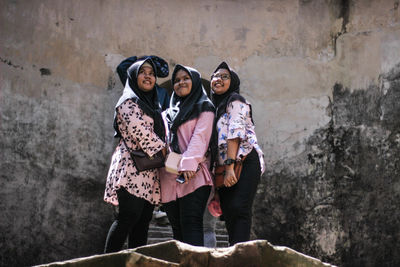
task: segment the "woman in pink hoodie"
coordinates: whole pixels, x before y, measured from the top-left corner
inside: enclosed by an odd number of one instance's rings
[[[175,180],[179,175],[169,173],[164,169],[160,169],[161,193],[161,199],[172,227],[174,239],[193,245],[204,246],[203,231],[203,215],[213,184],[213,180],[210,171],[210,161],[207,153],[212,132],[215,110],[202,85],[200,73],[195,69],[177,64],[172,75],[172,80],[174,91],[171,97],[170,106],[163,114],[168,130],[171,150],[182,155],[178,170],[185,183],[179,183]]]

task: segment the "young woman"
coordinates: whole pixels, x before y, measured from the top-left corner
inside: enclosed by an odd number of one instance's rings
[[[224,183],[225,187],[219,188],[218,193],[225,222],[229,237],[229,244],[233,245],[239,242],[244,242],[250,240],[250,233],[252,214],[252,206],[260,176],[264,170],[264,166],[263,153],[257,143],[257,138],[254,129],[254,124],[252,118],[251,106],[239,93],[239,89],[240,81],[238,75],[223,61],[214,72],[211,78],[212,100],[216,108],[216,124],[214,127],[214,143],[213,153],[216,160],[216,165],[225,165]],[[234,171],[234,165],[236,161],[244,159],[243,166],[240,177],[236,177]]]
[[[161,110],[155,87],[156,80],[155,67],[151,59],[146,59],[135,62],[128,70],[128,79],[125,86],[124,91],[115,108],[114,125],[116,136],[121,138],[113,154],[107,179],[104,200],[118,207],[118,214],[108,233],[104,253],[120,251],[128,235],[128,247],[133,248],[146,244],[149,224],[155,204],[159,204],[161,196],[158,170],[154,169],[138,172],[130,156],[128,149],[135,150],[140,149],[150,156],[164,149],[165,145],[165,130],[161,115]]]
[[[166,172],[164,168],[160,170],[160,174],[162,198],[162,202],[173,230],[174,239],[193,245],[203,246],[204,242],[203,237],[203,215],[210,193],[213,184],[213,180],[209,170],[210,164],[209,160],[206,156],[212,132],[215,108],[207,96],[201,82],[201,77],[199,72],[193,68],[177,65],[174,70],[172,76],[172,80],[174,92],[171,97],[170,106],[163,114],[169,131],[170,149],[177,153],[182,154],[182,158],[178,167],[180,173],[185,180],[185,183],[181,184],[176,181],[177,175]]]
[[[117,66],[116,70],[121,81],[124,86],[128,77],[127,74],[127,69],[134,63],[138,60],[142,60],[148,58],[152,60],[155,66],[156,77],[163,78],[167,77],[169,74],[169,69],[168,64],[165,60],[157,56],[154,55],[150,56],[143,56],[139,57],[133,56],[125,59]],[[160,104],[163,110],[167,109],[169,105],[169,101],[170,99],[166,89],[161,87],[156,83],[155,87]]]

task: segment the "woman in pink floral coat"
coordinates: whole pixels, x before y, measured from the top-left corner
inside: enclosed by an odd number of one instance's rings
[[[156,77],[154,63],[148,58],[135,62],[128,70],[128,78],[123,93],[116,106],[114,125],[116,136],[121,138],[113,154],[107,178],[104,200],[118,207],[118,214],[110,228],[105,245],[105,253],[120,251],[128,235],[128,247],[132,248],[146,244],[149,224],[155,204],[160,203],[160,182],[157,168],[139,172],[134,165],[126,146],[133,150],[141,149],[151,157],[159,151],[165,151],[165,130],[162,120],[160,106],[155,88]]]

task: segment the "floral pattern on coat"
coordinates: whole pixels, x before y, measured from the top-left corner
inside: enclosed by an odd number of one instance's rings
[[[153,204],[158,204],[161,198],[160,189],[160,184],[158,170],[154,169],[138,172],[122,139],[121,138],[112,156],[111,163],[107,177],[104,198],[105,201],[114,205],[118,205],[118,200],[116,192],[121,186],[125,188],[131,194],[144,199]],[[117,108],[117,121],[119,130],[127,145],[132,150],[142,149],[147,154],[151,156],[155,154],[165,147],[165,143],[154,133],[153,122],[152,118],[143,113],[139,106],[130,99],[128,99]]]

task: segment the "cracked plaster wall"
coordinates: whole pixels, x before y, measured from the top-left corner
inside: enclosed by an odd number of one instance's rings
[[[206,79],[222,60],[228,61],[240,74],[242,94],[253,104],[256,131],[265,154],[267,170],[259,187],[254,212],[253,236],[266,239],[277,245],[286,245],[313,256],[344,266],[392,266],[400,261],[395,246],[398,242],[398,197],[399,105],[400,17],[399,0],[349,0],[219,1],[168,1],[168,6],[162,1],[34,1],[0,0],[0,146],[1,192],[0,207],[4,212],[0,224],[0,264],[5,265],[29,265],[101,253],[113,210],[102,202],[105,177],[114,145],[112,123],[113,106],[123,90],[114,69],[123,58],[133,55],[156,54],[166,59],[172,67],[178,63],[196,67]]]

